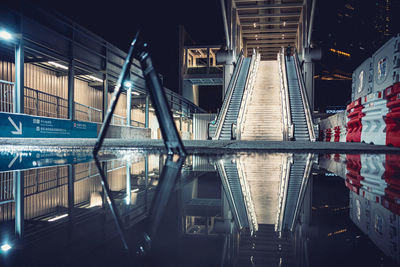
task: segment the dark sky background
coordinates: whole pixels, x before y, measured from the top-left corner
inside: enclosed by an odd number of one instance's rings
[[[111,1],[73,0],[65,1],[35,0],[34,4],[42,8],[53,10],[69,18],[105,39],[107,41],[126,51],[139,28],[141,31],[141,35],[148,41],[156,68],[164,77],[164,85],[174,91],[178,91],[178,25],[183,25],[196,44],[223,44],[224,36],[220,0],[203,0],[199,1],[185,0],[140,0],[129,1],[115,0]]]
[[[224,35],[220,0],[170,0],[125,1],[119,0],[108,1],[76,0],[63,1],[37,0],[20,0],[49,10],[53,10],[66,16],[97,34],[109,42],[126,51],[137,30],[141,28],[141,34],[149,43],[156,68],[164,77],[164,85],[174,91],[178,91],[178,25],[183,25],[188,33],[197,44],[224,44]],[[372,55],[386,40],[380,38],[374,34],[374,18],[376,11],[376,3],[383,0],[344,0],[326,1],[317,1],[317,9],[314,22],[313,40],[316,45],[326,51],[331,47],[351,54],[351,60],[336,60],[331,56],[324,56],[321,61],[316,63],[316,75],[326,70],[333,71],[338,69],[344,72],[350,73],[368,57]],[[345,105],[349,102],[351,91],[351,81],[321,81],[316,81],[316,106],[322,111],[328,106]],[[394,13],[392,27],[393,32],[400,32],[400,16],[395,15],[400,8],[400,0],[391,0]],[[348,4],[355,9],[350,11]]]

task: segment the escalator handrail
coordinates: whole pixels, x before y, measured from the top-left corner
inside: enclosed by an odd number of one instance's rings
[[[243,94],[238,117],[237,121],[236,134],[236,139],[240,140],[241,139],[241,135],[243,128],[243,124],[245,111],[247,108],[247,101],[253,90],[256,77],[257,73],[258,66],[260,59],[260,54],[255,51],[253,48],[253,52],[249,69],[248,76],[246,80],[245,88]]]
[[[313,159],[314,155],[310,153],[309,153],[307,157],[306,165],[302,179],[302,181],[297,201],[296,202],[295,210],[293,215],[293,219],[291,223],[290,229],[292,232],[295,226],[296,220],[302,204],[303,204],[305,193],[308,186],[308,185],[313,163]]]
[[[276,231],[277,231],[281,232],[283,228],[284,214],[285,213],[287,196],[288,187],[290,176],[291,167],[293,163],[293,156],[292,154],[284,158],[284,162],[283,163],[281,183],[280,187],[279,200],[279,205],[277,217],[277,224],[276,222],[277,227]]]
[[[216,167],[221,177],[221,181],[223,186],[225,189],[225,191],[228,202],[231,202],[231,209],[236,222],[239,230],[243,228],[242,222],[240,220],[239,215],[236,204],[234,200],[233,194],[230,187],[225,169],[225,167],[222,160],[220,160],[216,162]]]
[[[294,130],[291,116],[289,90],[288,85],[287,68],[285,58],[285,53],[284,48],[282,48],[282,52],[278,54],[278,61],[280,65],[281,87],[281,93],[283,106],[282,107],[283,118],[284,118],[286,124],[284,128],[284,136],[286,140],[292,140],[293,138],[293,130]]]
[[[295,67],[299,83],[301,95],[305,113],[308,131],[309,133],[310,141],[314,142],[316,141],[315,134],[313,126],[313,123],[312,116],[309,104],[309,100],[307,94],[305,90],[305,85],[302,73],[301,74],[298,55],[296,49],[293,54],[294,61],[295,63]]]
[[[222,128],[223,123],[225,119],[225,116],[227,112],[236,83],[242,66],[244,57],[242,49],[239,55],[238,54],[237,64],[235,68],[232,76],[228,85],[228,87],[226,95],[220,112],[218,115],[216,123],[216,131],[215,131],[213,139],[219,139],[219,138]]]

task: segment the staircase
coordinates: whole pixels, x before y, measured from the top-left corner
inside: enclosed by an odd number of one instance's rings
[[[303,103],[301,96],[300,88],[298,79],[295,67],[294,57],[292,56],[289,62],[286,58],[287,71],[289,92],[290,104],[291,115],[294,126],[294,137],[296,141],[305,140],[309,141],[310,137],[308,131],[305,113]]]
[[[280,86],[278,66],[278,61],[260,61],[256,77],[255,83],[246,107],[244,121],[245,121],[241,135],[241,140],[264,140],[281,141],[283,140],[282,109],[280,93]]]
[[[274,230],[274,225],[266,224],[259,224],[259,230],[254,237],[250,237],[248,230],[241,235],[241,241],[239,251],[238,260],[235,266],[238,267],[262,267],[266,266],[270,267],[297,266],[295,255],[294,244],[291,233],[287,232],[283,232],[280,234]]]
[[[231,99],[226,114],[224,119],[223,117],[223,123],[220,135],[218,140],[231,140],[231,135],[232,135],[231,131],[233,123],[237,124],[237,119],[245,86],[248,73],[250,64],[251,58],[244,58],[243,63],[241,68],[235,85],[234,86]]]
[[[245,156],[240,158],[241,169],[250,189],[250,192],[254,206],[257,222],[260,224],[275,224],[277,216],[279,199],[279,194],[281,181],[283,154],[265,154],[261,155],[257,155]]]

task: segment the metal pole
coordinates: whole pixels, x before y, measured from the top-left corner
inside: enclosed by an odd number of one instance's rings
[[[23,238],[24,230],[24,172],[22,171],[15,171],[14,173],[15,183],[14,181],[15,187],[15,197],[14,195],[15,201],[15,234],[17,238],[21,239]]]
[[[221,0],[222,13],[223,17],[224,28],[226,41],[227,50],[230,50],[230,41],[228,28],[226,12],[225,4],[225,0]]]
[[[68,165],[68,212],[69,220],[72,224],[73,220],[74,202],[74,190],[75,172],[75,167],[72,163],[71,165]]]
[[[316,4],[316,0],[313,0],[312,3],[310,19],[310,21],[308,29],[308,35],[307,46],[310,47],[312,35],[312,31],[314,19],[315,9]]]
[[[75,119],[75,115],[74,96],[74,66],[75,64],[73,59],[71,59],[69,63],[68,74],[68,119],[73,120]]]
[[[126,120],[127,126],[131,126],[131,107],[132,93],[132,89],[130,85],[127,89],[126,100]]]
[[[131,164],[132,163],[128,162],[126,164],[126,199],[126,203],[128,206],[131,202]]]
[[[108,76],[109,75],[105,74],[103,76],[103,84],[102,97],[103,101],[102,110],[102,121],[104,122],[105,119],[105,115],[107,111],[108,105]]]
[[[16,113],[24,113],[24,47],[23,40],[22,36],[18,40],[15,49],[15,86],[13,92],[13,112]]]
[[[145,111],[145,128],[149,128],[149,95],[146,95]]]

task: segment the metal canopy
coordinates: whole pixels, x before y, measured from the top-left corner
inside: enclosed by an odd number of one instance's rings
[[[253,47],[259,51],[262,59],[276,59],[276,55],[280,47],[285,47],[289,44],[294,47],[297,37],[297,30],[302,13],[303,5],[303,0],[270,0],[266,1],[252,0],[234,0],[242,28],[243,38],[247,48],[248,56],[251,56]]]

